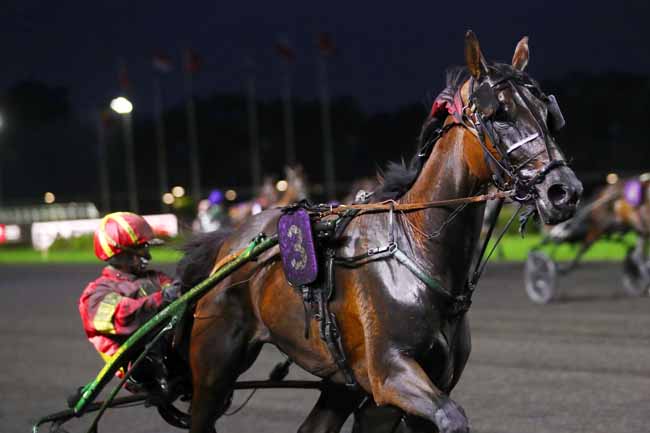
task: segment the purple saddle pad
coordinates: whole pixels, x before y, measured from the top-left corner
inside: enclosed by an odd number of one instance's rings
[[[643,186],[641,181],[637,180],[630,180],[625,183],[624,188],[624,196],[626,201],[632,206],[637,207],[641,205],[643,200]]]
[[[318,267],[313,239],[309,214],[303,209],[299,209],[293,212],[282,215],[278,222],[279,245],[284,272],[287,279],[290,284],[296,287],[312,283],[316,280],[318,273]]]

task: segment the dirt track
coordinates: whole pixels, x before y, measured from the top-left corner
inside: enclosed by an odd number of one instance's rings
[[[650,298],[634,299],[623,296],[620,286],[620,266],[591,264],[559,281],[566,293],[563,302],[547,306],[531,305],[522,289],[522,268],[518,265],[491,265],[481,284],[470,314],[473,334],[473,351],[467,368],[453,396],[467,411],[474,433],[566,433],[570,432],[647,433],[650,429]],[[76,307],[76,301],[85,283],[97,275],[100,266],[0,266],[0,366],[0,432],[30,432],[31,424],[38,417],[64,408],[64,396],[69,390],[92,379],[103,364],[84,337]],[[295,432],[317,398],[313,391],[259,391],[243,411],[233,417],[221,419],[217,425],[219,433]],[[100,425],[100,433],[181,431],[165,424],[153,409],[129,408],[111,412]],[[269,347],[244,378],[264,378],[281,355]],[[82,432],[90,420],[86,418],[65,425],[70,432]],[[291,378],[308,378],[295,367]],[[235,395],[235,407],[246,395],[245,391]]]

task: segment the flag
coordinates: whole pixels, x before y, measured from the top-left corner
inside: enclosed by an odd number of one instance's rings
[[[173,65],[172,61],[170,57],[162,53],[155,53],[152,58],[152,66],[157,72],[164,73],[168,73],[173,69]]]
[[[191,49],[186,49],[185,64],[186,71],[192,73],[196,73],[200,70],[201,60],[199,56],[195,51]]]
[[[118,79],[121,90],[126,91],[129,89],[130,85],[126,64],[124,60],[121,60],[119,64],[118,75]]]
[[[282,57],[288,62],[293,62],[295,59],[295,52],[286,39],[282,39],[277,42],[275,46],[277,53]]]
[[[335,47],[332,40],[330,34],[321,32],[318,36],[318,45],[321,55],[326,56],[333,55],[335,52]]]

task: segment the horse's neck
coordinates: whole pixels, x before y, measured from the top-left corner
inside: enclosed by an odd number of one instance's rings
[[[413,252],[422,264],[426,266],[432,274],[437,276],[453,291],[461,290],[470,269],[479,236],[484,209],[484,205],[469,205],[451,221],[451,214],[455,207],[435,208],[407,214],[404,228],[413,248]],[[406,203],[419,203],[473,196],[485,188],[487,175],[485,164],[481,152],[477,153],[478,144],[470,142],[473,138],[465,129],[459,127],[451,130],[437,142],[414,184],[400,201]],[[428,238],[439,230],[439,235]]]

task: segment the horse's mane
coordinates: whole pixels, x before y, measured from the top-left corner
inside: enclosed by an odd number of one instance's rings
[[[219,230],[217,231],[200,234],[195,236],[183,245],[181,249],[184,253],[176,268],[176,276],[181,280],[183,292],[196,285],[208,277],[214,266],[221,245],[226,237],[230,234],[230,230]]]
[[[379,171],[378,175],[381,185],[375,192],[373,199],[376,201],[395,200],[403,196],[411,187],[416,180],[435,145],[436,131],[443,125],[447,115],[437,116],[429,113],[423,124],[417,143],[418,150],[407,164],[403,160],[399,163],[389,162],[383,172]],[[439,95],[445,94],[453,96],[470,76],[466,66],[457,66],[448,69],[446,73],[446,87]],[[525,81],[529,81],[537,85],[525,72],[517,70],[508,64],[498,63],[488,64],[490,77],[511,77]]]
[[[377,201],[394,200],[404,195],[411,187],[417,178],[424,164],[428,158],[435,144],[430,141],[435,138],[434,132],[445,122],[446,116],[440,117],[429,114],[423,124],[417,142],[418,151],[414,154],[407,164],[404,160],[400,162],[388,162],[385,170],[378,173],[381,186],[376,190],[373,198]],[[442,93],[449,93],[453,95],[468,78],[469,74],[466,67],[459,66],[448,69],[446,73],[446,85]]]

